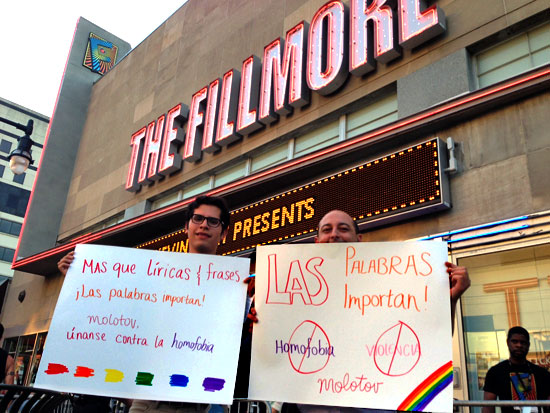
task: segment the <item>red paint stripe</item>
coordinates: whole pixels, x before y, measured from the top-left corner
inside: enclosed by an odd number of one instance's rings
[[[49,363],[48,366],[47,370],[45,370],[45,373],[49,375],[61,374],[68,373],[69,369],[65,365],[54,363]]]
[[[74,375],[74,377],[82,377],[87,378],[93,376],[94,376],[94,370],[90,368],[82,366],[77,366],[76,371]]]

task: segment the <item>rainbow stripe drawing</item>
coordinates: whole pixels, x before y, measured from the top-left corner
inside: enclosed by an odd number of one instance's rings
[[[452,361],[449,361],[431,374],[406,397],[396,410],[405,411],[423,411],[426,406],[442,391],[453,381],[453,374]]]

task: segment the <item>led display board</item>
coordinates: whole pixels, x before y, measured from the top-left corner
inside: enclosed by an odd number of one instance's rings
[[[446,163],[445,150],[441,150],[441,139],[436,138],[362,164],[291,190],[273,196],[231,212],[231,223],[227,237],[217,250],[221,254],[235,254],[257,246],[278,242],[286,242],[313,235],[322,216],[334,209],[344,210],[354,218],[362,229],[369,226],[381,225],[413,216],[450,208],[448,182],[443,168]],[[187,252],[187,238],[183,229],[137,246],[141,248]]]

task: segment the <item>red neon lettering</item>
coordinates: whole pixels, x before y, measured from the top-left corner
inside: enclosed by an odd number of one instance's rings
[[[347,68],[345,40],[347,32],[346,29],[346,11],[345,7],[341,1],[331,1],[317,11],[313,18],[310,29],[308,44],[307,75],[307,83],[310,89],[314,90],[323,95],[329,94],[335,91],[342,86],[346,79],[348,73]],[[323,47],[324,41],[323,37],[326,32],[326,48]],[[326,23],[326,31],[323,29]]]
[[[142,139],[145,135],[146,131],[146,127],[144,127],[138,131],[131,136],[131,140],[130,145],[132,146],[132,150],[125,188],[129,191],[136,192],[140,189],[141,185],[137,182],[136,175],[136,168],[138,164],[138,160],[141,156],[142,149],[141,142]]]
[[[444,32],[445,30],[445,16],[442,10],[435,5],[425,9],[425,5],[423,0],[398,0],[399,12],[399,42],[402,47],[410,49]],[[421,8],[426,10],[421,12]]]
[[[183,142],[185,137],[185,132],[183,128],[183,125],[188,116],[189,110],[187,106],[183,104],[178,104],[169,111],[166,118],[167,118],[165,132],[163,137],[163,141],[158,170],[159,173],[166,176],[177,170],[181,169],[181,155],[177,151],[180,146]]]
[[[306,34],[306,24],[302,22],[287,32],[285,43],[281,38],[277,39],[265,47],[260,94],[259,121],[267,125],[277,119],[279,115],[286,115],[292,112],[292,107],[300,107],[309,102],[309,90],[306,86],[304,72],[305,68],[304,51],[304,46]],[[284,54],[281,63],[281,47],[284,43]]]
[[[223,78],[218,120],[216,135],[216,142],[220,145],[226,145],[240,138],[239,134],[235,132],[235,123],[237,107],[238,93],[237,85],[240,81],[240,71],[233,69],[224,74]]]
[[[204,108],[204,103],[203,103],[207,96],[208,87],[204,87],[192,96],[189,118],[187,125],[187,136],[184,148],[183,158],[187,161],[198,161],[201,157],[201,145],[203,128]]]
[[[157,173],[159,155],[162,136],[164,131],[165,115],[163,114],[158,118],[156,123],[152,122],[148,125],[146,134],[139,176],[138,180],[140,184],[146,184],[150,183],[155,179],[159,179],[160,177]]]
[[[211,82],[209,86],[206,108],[206,114],[203,134],[202,149],[207,152],[214,152],[219,149],[219,146],[214,143],[216,121],[218,114],[218,105],[220,93],[220,79],[218,78]]]
[[[259,83],[261,68],[261,60],[254,55],[243,61],[239,98],[237,122],[237,132],[242,135],[246,135],[258,130],[262,126],[257,120],[257,112],[259,93]]]
[[[394,28],[393,9],[387,4],[389,0],[373,0],[368,7],[365,0],[351,0],[350,37],[350,72],[357,76],[363,75],[375,69],[376,65],[374,59],[382,63],[386,63],[400,55],[398,48],[394,45],[393,26]],[[373,25],[373,39],[368,38],[367,25],[370,20]]]
[[[265,47],[263,67],[259,58],[253,55],[243,62],[242,72],[232,69],[193,96],[191,122],[183,129],[189,111],[186,105],[180,104],[134,134],[131,139],[132,153],[126,181],[126,190],[136,192],[145,184],[181,169],[182,157],[178,152],[187,132],[188,137],[182,158],[191,161],[200,160],[202,150],[212,152],[274,121],[281,115],[289,115],[292,110],[308,103],[312,89],[325,96],[336,91],[345,83],[349,70],[358,77],[374,70],[376,62],[387,63],[400,54],[399,46],[411,49],[445,31],[445,14],[435,5],[426,8],[424,0],[350,0],[352,18],[347,22],[347,9],[343,0],[331,0],[314,13],[311,25],[301,22],[287,32],[284,40],[279,37]],[[396,26],[400,35],[397,43],[394,34]],[[307,40],[307,52],[303,51]]]

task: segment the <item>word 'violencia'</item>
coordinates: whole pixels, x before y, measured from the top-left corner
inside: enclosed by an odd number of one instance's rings
[[[389,4],[386,0],[350,0],[350,12],[341,0],[332,0],[315,12],[310,24],[302,21],[288,31],[285,38],[277,38],[264,47],[263,64],[259,57],[252,55],[244,60],[240,71],[234,67],[192,95],[190,107],[181,102],[131,135],[130,144],[132,151],[125,189],[133,192],[181,169],[183,160],[193,162],[200,160],[203,151],[211,153],[275,121],[281,116],[289,116],[292,111],[309,103],[311,90],[323,95],[331,94],[343,86],[350,72],[355,76],[362,76],[376,69],[376,62],[387,63],[401,55],[401,48],[411,49],[446,31],[444,12],[435,5],[425,8],[423,0],[398,0]],[[182,143],[183,151],[179,154]]]

